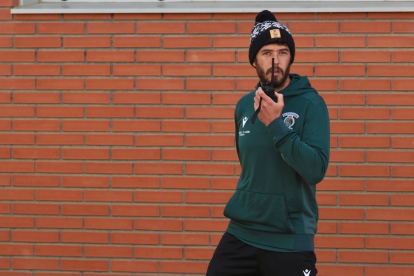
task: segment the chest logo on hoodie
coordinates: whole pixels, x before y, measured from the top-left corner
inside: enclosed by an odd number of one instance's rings
[[[282,114],[283,119],[284,117],[284,122],[286,126],[290,129],[292,129],[292,128],[295,123],[295,119],[298,119],[299,117],[299,115],[295,113],[291,112],[287,112],[287,113]]]
[[[248,117],[244,117],[243,120],[243,129],[245,125],[248,120]]]

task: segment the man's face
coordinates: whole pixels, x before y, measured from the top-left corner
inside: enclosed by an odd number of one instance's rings
[[[257,54],[253,64],[255,67],[261,83],[270,83],[272,75],[272,58],[274,58],[274,82],[273,84],[276,90],[281,90],[287,86],[289,82],[289,78],[291,54],[289,49],[287,45],[279,44],[270,44],[262,47]]]

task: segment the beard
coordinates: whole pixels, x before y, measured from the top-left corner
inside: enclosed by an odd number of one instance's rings
[[[280,75],[274,77],[273,85],[276,91],[278,88],[282,87],[289,75],[290,71],[290,64],[286,69],[286,71],[277,66],[274,69],[280,72]],[[266,83],[270,83],[271,81],[271,77],[274,72],[272,72],[272,68],[269,68],[265,73],[265,70],[261,67],[257,65],[256,70],[261,83],[263,84]],[[269,77],[267,76],[270,75]]]

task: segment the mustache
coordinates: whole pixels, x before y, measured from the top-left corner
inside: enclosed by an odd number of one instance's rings
[[[284,72],[283,69],[277,66],[277,67],[274,68],[275,72],[276,70],[281,72],[283,76]],[[272,74],[272,68],[269,68],[266,73],[266,76],[268,74]]]

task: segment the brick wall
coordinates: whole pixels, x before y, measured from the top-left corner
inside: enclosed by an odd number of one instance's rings
[[[247,47],[255,14],[176,14],[10,15],[10,9],[17,1],[1,0],[0,23],[0,276],[61,276],[202,275],[227,223],[222,214],[224,206],[234,190],[240,170],[234,146],[233,111],[238,99],[253,88],[257,80],[255,70],[248,64]],[[319,275],[366,276],[413,275],[414,245],[414,66],[414,13],[303,13],[276,15],[294,34],[298,52],[292,72],[308,76],[328,104],[331,118],[331,161],[326,179],[318,185],[318,200],[320,207],[320,224],[316,241]]]

